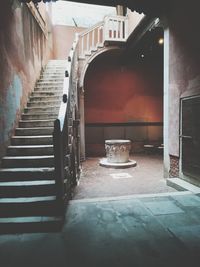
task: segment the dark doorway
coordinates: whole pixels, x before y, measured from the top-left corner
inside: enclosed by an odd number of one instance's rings
[[[181,138],[182,160],[182,171],[184,175],[191,177],[200,182],[200,96],[194,96],[196,97],[187,98],[183,98],[181,103],[182,109],[182,117]]]

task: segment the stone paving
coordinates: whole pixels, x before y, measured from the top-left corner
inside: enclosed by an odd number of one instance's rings
[[[143,195],[136,197],[132,196],[81,200],[74,200],[70,202],[66,214],[66,222],[61,232],[55,233],[22,234],[14,235],[4,235],[0,236],[0,267],[14,267],[18,266],[23,267],[46,267],[84,267],[130,267],[187,267],[185,266],[195,267],[199,266],[200,258],[200,196],[187,192],[166,193],[151,195]]]
[[[138,166],[124,169],[120,169],[106,168],[98,165],[101,158],[88,158],[82,165],[82,174],[79,186],[75,189],[74,199],[92,198],[99,197],[121,196],[128,195],[137,194],[156,193],[171,192],[175,192],[176,190],[166,185],[166,181],[163,177],[163,160],[161,155],[155,154],[137,154],[129,158],[137,161],[137,165]]]
[[[189,191],[178,192],[167,186],[164,179],[160,178],[162,173],[162,158],[157,155],[147,156],[134,156],[139,165],[134,169],[126,169],[122,170],[108,169],[98,166],[98,159],[89,159],[83,169],[83,180],[76,192],[75,199],[70,202],[66,210],[65,222],[60,232],[5,235],[0,235],[0,267],[47,267],[103,267],[184,267],[200,267],[200,194],[195,194]],[[92,187],[87,191],[88,186]]]

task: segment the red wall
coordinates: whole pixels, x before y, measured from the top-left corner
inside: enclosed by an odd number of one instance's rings
[[[85,95],[85,113],[86,123],[103,122],[130,122],[134,121],[157,122],[161,122],[163,119],[163,105],[162,100],[163,96],[162,81],[162,74],[158,75],[162,69],[158,63],[154,60],[142,59],[138,62],[134,64],[134,62],[130,64],[120,64],[120,54],[117,50],[112,52],[108,52],[101,55],[92,62],[86,74],[84,83]]]

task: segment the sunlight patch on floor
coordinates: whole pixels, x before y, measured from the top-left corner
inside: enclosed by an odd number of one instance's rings
[[[120,179],[133,178],[129,173],[123,173],[125,172],[121,173],[113,173],[109,175],[114,179]]]

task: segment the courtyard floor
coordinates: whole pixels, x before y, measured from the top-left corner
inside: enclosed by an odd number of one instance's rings
[[[82,172],[79,186],[76,188],[75,193],[73,199],[95,198],[104,197],[123,196],[135,194],[146,194],[170,192],[175,192],[176,190],[166,185],[166,181],[163,177],[163,160],[161,155],[155,154],[137,154],[129,158],[137,161],[137,166],[129,168],[123,169],[106,168],[99,165],[99,161],[101,158],[94,157],[92,158],[87,158],[85,162],[82,163]]]
[[[200,193],[195,194],[189,191],[178,192],[166,185],[162,172],[162,158],[158,155],[137,155],[133,157],[138,163],[137,167],[128,169],[109,169],[98,166],[99,158],[89,158],[83,164],[82,178],[76,191],[74,199],[70,201],[66,209],[64,226],[58,232],[40,233],[9,234],[0,236],[0,267],[56,267],[132,267],[199,267],[200,257]]]

